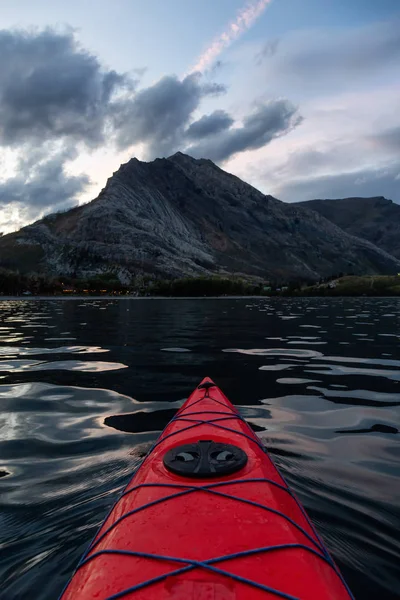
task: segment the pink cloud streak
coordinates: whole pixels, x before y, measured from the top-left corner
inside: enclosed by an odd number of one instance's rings
[[[202,72],[215,61],[222,51],[232,44],[235,40],[252,26],[272,1],[273,0],[257,0],[259,1],[247,3],[239,12],[234,20],[230,23],[225,31],[219,35],[201,55],[194,66],[190,69],[190,73],[198,71]]]

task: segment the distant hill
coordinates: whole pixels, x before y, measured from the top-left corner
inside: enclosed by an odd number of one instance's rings
[[[266,195],[205,159],[196,160],[180,152],[168,158],[146,163],[133,158],[115,172],[97,198],[87,204],[60,214],[53,214],[12,234],[0,237],[0,266],[25,272],[34,271],[83,277],[113,271],[123,281],[142,273],[157,277],[176,277],[218,273],[236,273],[281,281],[290,279],[315,280],[334,273],[391,274],[400,271],[400,261],[368,241],[351,235],[313,210],[308,210],[301,205],[288,204]]]
[[[400,275],[396,276],[346,276],[327,282],[304,287],[291,293],[305,296],[311,295],[324,296],[400,296]]]
[[[369,241],[400,259],[400,205],[383,197],[359,198],[360,197],[326,200],[314,200],[296,203],[297,207],[312,209],[338,226],[348,233],[361,237]]]

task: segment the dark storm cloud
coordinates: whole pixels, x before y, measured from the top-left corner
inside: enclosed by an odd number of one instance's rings
[[[131,90],[135,82],[112,70],[103,69],[96,58],[77,44],[72,32],[58,33],[50,28],[41,32],[0,30],[0,145],[16,146],[29,141],[34,142],[67,137],[86,142],[90,145],[97,145],[104,140],[104,130],[114,94],[123,90]]]
[[[188,148],[188,152],[195,157],[204,157],[219,161],[226,160],[235,154],[242,151],[258,149],[269,143],[272,139],[286,134],[302,122],[302,118],[298,113],[296,107],[286,100],[280,99],[260,105],[248,116],[244,118],[242,127],[228,129],[217,136],[208,138],[197,145]]]
[[[166,76],[150,87],[139,91],[130,102],[123,101],[116,107],[114,125],[118,132],[117,139],[120,148],[124,148],[138,142],[146,143],[147,153],[149,158],[168,155],[178,149],[185,130],[191,118],[192,113],[197,109],[202,99],[206,96],[214,96],[225,92],[225,86],[213,83],[202,83],[200,74],[194,73],[180,80],[175,76]]]
[[[209,115],[204,115],[198,120],[192,123],[186,131],[185,135],[189,138],[194,139],[200,139],[220,132],[230,127],[234,123],[234,119],[224,110],[217,110]]]
[[[94,147],[106,142],[116,142],[120,150],[141,143],[148,158],[170,154],[186,145],[185,139],[199,139],[219,133],[218,140],[200,146],[198,151],[217,160],[223,160],[240,151],[260,147],[294,126],[294,109],[285,101],[271,102],[246,118],[242,128],[232,129],[233,119],[223,111],[216,111],[191,124],[195,112],[204,98],[219,95],[227,91],[223,85],[204,80],[200,73],[193,73],[181,80],[173,75],[164,77],[150,87],[135,91],[137,81],[125,75],[103,68],[98,59],[80,46],[71,31],[60,33],[52,29],[41,31],[0,31],[0,145],[17,148],[24,144],[36,145],[47,141],[63,142],[66,146],[81,142]],[[143,75],[143,70],[138,69],[135,76]]]
[[[93,147],[116,139],[121,149],[140,142],[148,147],[148,154],[154,157],[165,151],[172,151],[201,101],[205,97],[225,93],[225,87],[216,83],[202,81],[202,75],[196,72],[180,80],[175,76],[166,76],[151,86],[135,93],[138,80],[145,73],[145,68],[133,69],[134,78],[103,68],[98,59],[80,46],[71,31],[60,33],[50,28],[43,31],[0,31],[0,145],[17,147],[22,144],[64,139],[75,140]]]
[[[87,176],[69,176],[66,166],[84,146],[94,148],[107,144],[122,150],[140,144],[147,158],[167,156],[192,144],[187,150],[192,154],[222,161],[239,152],[262,147],[275,137],[286,134],[301,121],[296,110],[287,100],[278,100],[262,105],[244,119],[241,127],[234,128],[233,118],[223,110],[217,110],[192,122],[203,100],[226,93],[225,86],[213,82],[212,74],[193,73],[181,79],[174,75],[166,76],[149,87],[137,90],[138,80],[144,75],[145,69],[133,69],[130,76],[105,68],[95,56],[80,46],[72,31],[59,32],[49,28],[43,31],[0,30],[0,147],[14,149],[20,158],[15,175],[0,184],[0,206],[16,207],[31,220],[51,210],[72,205],[89,182]]]
[[[89,183],[89,178],[85,175],[74,176],[66,174],[65,167],[65,162],[74,158],[75,154],[70,150],[64,150],[49,154],[45,152],[33,152],[28,159],[21,159],[18,164],[17,175],[0,184],[0,206],[11,204],[24,205],[34,217],[46,209],[58,209],[62,206],[70,205]]]
[[[0,146],[14,149],[20,157],[17,174],[0,184],[0,205],[18,206],[25,215],[36,217],[54,207],[73,203],[88,183],[86,176],[76,177],[67,175],[66,166],[74,157],[69,149],[87,146],[95,148],[105,144],[118,144],[121,149],[141,142],[151,157],[176,150],[184,131],[203,98],[223,93],[226,89],[217,83],[203,82],[200,74],[190,75],[181,81],[175,76],[165,77],[153,85],[136,93],[137,82],[145,72],[144,68],[133,70],[129,76],[104,68],[96,57],[80,46],[71,30],[60,32],[49,28],[43,31],[0,30]]]

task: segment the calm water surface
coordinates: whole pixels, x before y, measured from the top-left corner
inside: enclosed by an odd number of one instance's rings
[[[306,508],[344,574],[357,600],[373,599],[392,600],[400,598],[400,299],[348,299],[90,300],[36,300],[0,301],[0,596],[2,600],[56,600],[83,551],[148,447],[202,377],[209,375],[218,383],[255,429]]]

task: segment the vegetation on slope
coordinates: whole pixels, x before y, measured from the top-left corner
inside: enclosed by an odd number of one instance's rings
[[[303,286],[295,295],[314,296],[400,296],[400,274],[396,276],[344,276],[338,279],[334,279],[329,282],[325,282],[309,286]]]
[[[150,286],[148,292],[152,295],[171,296],[175,297],[184,296],[191,296],[195,297],[202,296],[240,295],[258,295],[264,292],[264,287],[262,283],[255,284],[239,278],[232,278],[216,276],[202,277],[198,277],[174,279],[169,281],[162,281],[156,282]]]
[[[34,273],[26,274],[0,268],[0,295],[10,295],[14,296],[47,295],[124,295],[129,294],[137,296],[208,296],[233,295],[256,295],[265,292],[263,282],[253,283],[240,278],[215,276],[186,278],[167,280],[154,280],[141,276],[133,280],[128,284],[122,284],[115,273],[110,272],[82,279],[76,279],[69,277],[54,277]]]
[[[190,277],[166,280],[158,280],[150,277],[138,276],[128,284],[121,283],[115,273],[109,272],[82,279],[67,277],[54,277],[33,273],[27,274],[0,268],[0,295],[12,296],[51,295],[62,296],[85,295],[116,295],[184,297],[261,295],[268,296],[400,296],[400,276],[336,276],[322,280],[318,283],[311,285],[309,283],[289,282],[282,283],[251,280],[236,276],[212,276]]]

